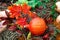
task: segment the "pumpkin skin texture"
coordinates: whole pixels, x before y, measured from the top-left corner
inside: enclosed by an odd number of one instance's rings
[[[56,39],[56,40],[60,40],[60,34],[57,34]]]
[[[40,35],[44,33],[47,28],[46,24],[44,20],[44,19],[38,17],[33,19],[30,21],[30,24],[29,29],[32,34],[36,35]]]

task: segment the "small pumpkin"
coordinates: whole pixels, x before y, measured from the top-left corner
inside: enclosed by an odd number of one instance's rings
[[[57,15],[56,22],[59,23],[60,23],[60,14],[58,17]]]
[[[47,28],[47,26],[44,20],[44,19],[37,17],[35,18],[30,21],[29,27],[28,27],[31,33],[35,35],[40,35],[44,33]]]
[[[57,2],[56,3],[56,11],[60,13],[60,1],[59,1]]]

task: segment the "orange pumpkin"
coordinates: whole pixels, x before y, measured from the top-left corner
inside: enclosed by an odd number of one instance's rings
[[[30,21],[29,27],[28,27],[31,33],[35,35],[40,35],[44,33],[47,28],[46,24],[44,20],[44,19],[37,17],[33,19]]]

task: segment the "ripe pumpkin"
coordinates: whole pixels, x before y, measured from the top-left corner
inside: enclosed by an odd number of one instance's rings
[[[28,27],[31,33],[35,35],[40,35],[44,33],[47,28],[46,24],[44,20],[44,19],[37,17],[33,19],[30,21],[29,27]]]

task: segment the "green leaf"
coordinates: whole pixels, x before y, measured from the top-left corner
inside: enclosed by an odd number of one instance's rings
[[[45,4],[41,5],[44,7],[45,10],[47,8]]]
[[[38,7],[41,6],[43,5],[41,4],[43,4],[40,0],[37,5]]]
[[[32,0],[28,2],[28,5],[34,8],[35,8],[36,5],[40,5],[42,3],[40,1],[36,0]]]
[[[34,7],[35,7],[35,6],[37,3],[33,1],[29,1],[28,4],[29,6]]]
[[[31,37],[31,32],[29,32],[27,36],[27,40],[29,40]]]
[[[55,11],[56,5],[54,4],[51,8],[51,14],[54,20],[55,18],[56,20],[56,18],[58,15],[59,14]]]
[[[28,3],[28,0],[19,0],[14,4],[19,4]]]
[[[52,0],[55,2],[57,2],[57,0]]]
[[[55,4],[50,8],[53,10],[55,10],[56,6]]]
[[[36,5],[41,6],[39,5],[43,5],[41,4],[43,3],[38,0],[29,0],[31,1],[25,0],[18,0],[18,2],[17,0],[15,4],[21,4],[26,3],[33,8],[35,8]]]
[[[48,2],[50,2],[50,0],[42,0],[47,3]]]
[[[56,29],[57,33],[60,33],[60,30],[58,29]]]

